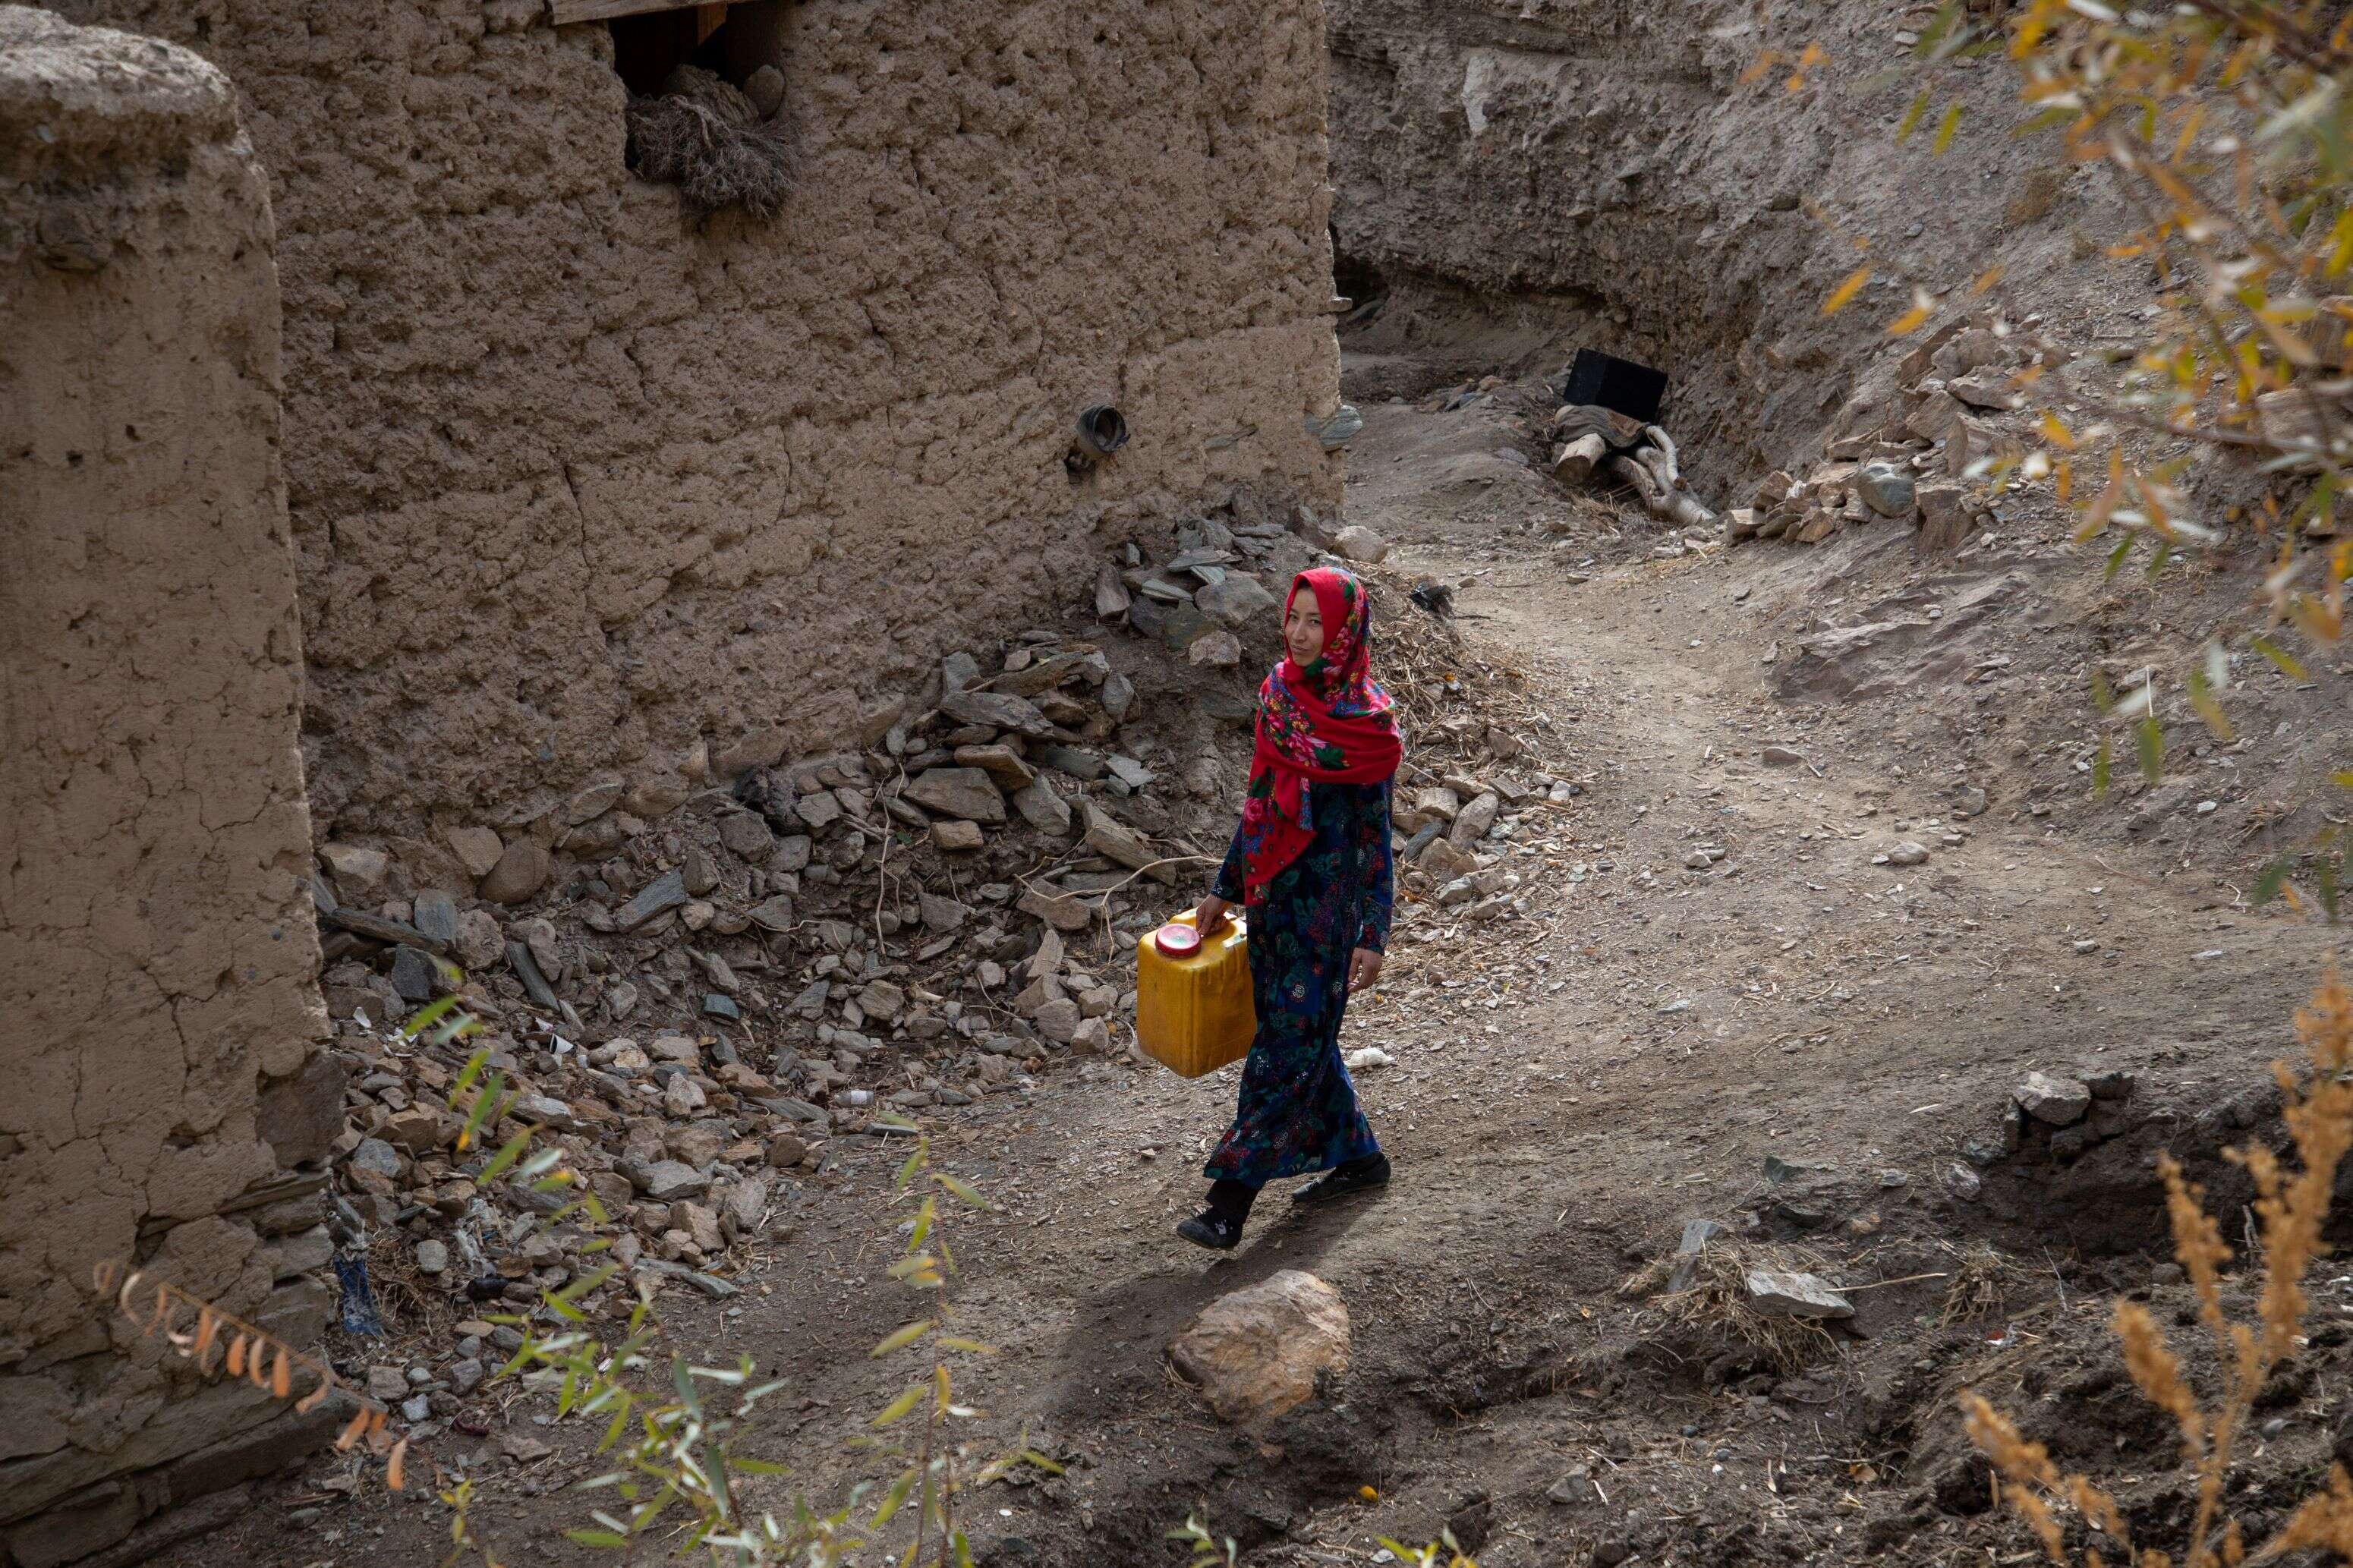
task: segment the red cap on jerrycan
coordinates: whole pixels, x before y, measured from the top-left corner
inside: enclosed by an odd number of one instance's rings
[[[1155,944],[1164,955],[1179,958],[1189,956],[1198,949],[1201,940],[1199,932],[1188,924],[1173,921],[1162,925],[1155,933]]]

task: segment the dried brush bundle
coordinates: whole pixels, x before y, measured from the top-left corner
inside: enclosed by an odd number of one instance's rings
[[[100,1300],[115,1307],[143,1338],[161,1339],[204,1376],[242,1379],[278,1400],[291,1400],[296,1413],[314,1411],[340,1390],[359,1406],[336,1440],[337,1450],[345,1451],[363,1442],[386,1459],[385,1483],[393,1490],[403,1489],[406,1438],[395,1440],[387,1430],[389,1410],[342,1386],[332,1367],[261,1329],[160,1279],[152,1278],[118,1261],[106,1261],[93,1269],[93,1284]],[[295,1398],[297,1383],[308,1384],[308,1391]]]
[[[2119,1301],[2113,1320],[2126,1369],[2144,1395],[2173,1417],[2180,1431],[2184,1463],[2197,1475],[2197,1507],[2176,1552],[2138,1546],[2116,1500],[2082,1474],[2061,1474],[2046,1451],[1977,1394],[1963,1395],[1967,1430],[1996,1467],[2001,1498],[2034,1529],[2051,1562],[2104,1568],[2109,1559],[2089,1544],[2071,1555],[2062,1516],[2070,1510],[2115,1546],[2117,1562],[2145,1568],[2227,1568],[2276,1561],[2288,1552],[2321,1548],[2353,1559],[2353,1482],[2342,1466],[2333,1467],[2326,1489],[2306,1498],[2269,1542],[2251,1552],[2225,1502],[2234,1451],[2264,1383],[2294,1349],[2306,1309],[2303,1276],[2324,1249],[2320,1237],[2337,1167],[2353,1145],[2353,995],[2332,973],[2296,1017],[2296,1032],[2310,1058],[2302,1079],[2284,1063],[2274,1068],[2286,1102],[2282,1112],[2301,1167],[2291,1172],[2260,1144],[2228,1153],[2254,1181],[2261,1244],[2262,1290],[2255,1321],[2233,1321],[2223,1308],[2222,1272],[2232,1255],[2199,1190],[2168,1156],[2159,1160],[2178,1259],[2187,1274],[2224,1373],[2222,1392],[2211,1406],[2201,1403],[2157,1320],[2137,1302]]]

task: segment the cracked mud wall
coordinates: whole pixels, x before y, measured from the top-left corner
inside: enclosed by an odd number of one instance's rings
[[[136,1259],[299,1342],[318,1337],[327,1306],[316,1173],[340,1124],[341,1085],[322,1053],[298,725],[301,670],[293,565],[279,468],[277,292],[267,191],[222,75],[190,54],[148,39],[71,27],[41,11],[0,6],[0,1561],[40,1568],[120,1539],[149,1511],[242,1479],[311,1435],[253,1389],[199,1388],[90,1300],[90,1269],[103,1258]]]
[[[1107,542],[1250,484],[1269,500],[1337,505],[1340,465],[1303,427],[1339,400],[1329,282],[1322,18],[1318,0],[1056,0],[972,7],[905,0],[776,0],[754,45],[781,68],[801,176],[779,219],[700,214],[624,167],[624,90],[605,23],[553,26],[544,0],[67,0],[68,14],[186,42],[233,79],[273,190],[286,319],[288,485],[301,563],[313,812],[324,831],[382,835],[498,808],[508,826],[537,820],[590,774],[671,773],[697,744],[793,752],[839,743],[946,650],[1080,597]],[[1134,431],[1128,449],[1075,487],[1062,466],[1080,407],[1113,401]]]

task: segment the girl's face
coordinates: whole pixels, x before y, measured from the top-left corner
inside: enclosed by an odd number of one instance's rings
[[[1303,669],[1322,655],[1326,636],[1315,594],[1312,590],[1303,589],[1293,596],[1284,628],[1287,649],[1293,664]]]

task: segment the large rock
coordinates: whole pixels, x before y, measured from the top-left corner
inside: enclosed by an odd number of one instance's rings
[[[942,699],[939,710],[962,723],[1014,731],[1038,739],[1050,738],[1055,732],[1053,726],[1035,705],[1024,699],[1005,693],[965,690],[955,692]]]
[[[1196,605],[1203,614],[1236,629],[1277,606],[1277,600],[1255,578],[1240,573],[1229,573],[1219,582],[1203,586],[1195,596]]]
[[[1351,562],[1364,563],[1378,563],[1388,552],[1388,542],[1369,528],[1360,525],[1352,525],[1341,529],[1332,536],[1333,552]]]
[[[1200,1386],[1216,1414],[1229,1422],[1249,1426],[1276,1417],[1315,1397],[1322,1379],[1346,1370],[1350,1350],[1350,1317],[1339,1294],[1321,1279],[1299,1270],[1282,1270],[1259,1284],[1232,1292],[1206,1308],[1170,1346],[1169,1357],[1179,1373]]]
[[[999,826],[1007,821],[1006,803],[990,773],[979,767],[934,768],[913,779],[904,788],[903,798],[935,812],[964,821]]]

